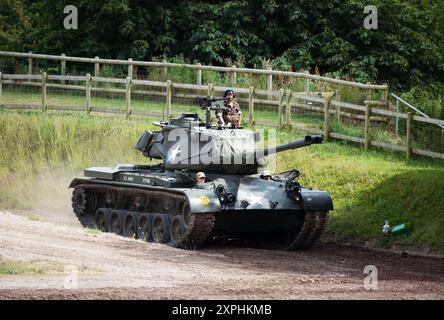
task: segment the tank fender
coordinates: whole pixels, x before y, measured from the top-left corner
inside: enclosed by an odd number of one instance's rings
[[[73,188],[77,186],[78,185],[88,183],[93,179],[89,177],[81,177],[79,178],[74,178],[71,182],[68,188]]]
[[[329,193],[325,191],[304,189],[304,187],[301,191],[302,201],[304,210],[309,211],[326,211],[333,210],[333,203]]]
[[[192,213],[212,213],[221,211],[221,205],[219,200],[217,196],[213,190],[203,189],[190,189],[182,191],[187,197],[189,201],[190,207]]]

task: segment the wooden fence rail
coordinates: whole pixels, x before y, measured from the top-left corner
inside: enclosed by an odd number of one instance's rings
[[[278,128],[293,128],[304,131],[319,133],[318,129],[303,128],[292,123],[291,118],[292,108],[311,110],[323,114],[324,122],[322,132],[326,141],[330,138],[349,141],[365,145],[363,149],[367,150],[372,146],[405,152],[407,160],[414,154],[444,159],[444,154],[425,150],[412,149],[412,127],[413,121],[431,124],[444,125],[444,120],[427,118],[420,116],[414,116],[410,113],[395,112],[373,107],[383,105],[381,101],[366,100],[364,106],[332,100],[332,94],[327,94],[323,97],[318,97],[307,94],[290,92],[292,90],[259,90],[251,88],[236,88],[237,92],[247,95],[242,101],[248,102],[249,115],[248,120],[249,125],[264,123],[256,120],[254,116],[255,104],[259,102],[272,105],[277,109]],[[88,115],[91,111],[124,114],[127,119],[131,114],[140,115],[152,115],[154,113],[131,109],[131,94],[155,94],[159,96],[164,96],[166,108],[163,115],[168,119],[173,115],[173,98],[192,98],[197,95],[182,93],[175,93],[174,89],[205,91],[211,96],[216,92],[222,92],[228,88],[211,85],[195,85],[175,83],[169,80],[164,82],[141,80],[135,80],[130,77],[123,79],[98,77],[88,74],[84,77],[76,76],[47,75],[44,71],[41,75],[13,74],[0,74],[0,107],[9,109],[18,108],[24,108],[37,109],[37,105],[26,105],[8,104],[4,102],[5,85],[34,86],[41,88],[41,103],[40,108],[43,113],[49,110],[82,110],[77,107],[56,106],[48,105],[47,88],[59,88],[71,90],[81,90],[85,92],[85,106],[84,110]],[[379,120],[374,115],[383,116],[398,117],[407,120],[406,133],[406,146],[401,146],[384,143],[372,140],[371,122]],[[366,113],[360,116],[364,121],[364,138],[353,137],[336,133],[331,131],[330,123],[332,115],[337,116],[338,109],[334,106],[339,106],[342,114],[347,109]],[[117,92],[125,95],[125,110],[93,107],[91,101],[91,92]],[[120,85],[125,85],[123,89],[92,87],[101,83]],[[133,90],[134,85],[160,89],[166,92],[155,91]],[[314,102],[322,105],[322,107],[310,106],[296,101]],[[75,86],[63,83],[76,82]],[[265,96],[265,99],[257,99],[257,96]],[[53,83],[49,81],[59,81],[60,83]],[[80,86],[79,82],[84,82]]]
[[[31,52],[27,53],[0,51],[0,57],[28,58],[28,74],[33,74],[33,59],[39,59],[53,61],[60,61],[61,67],[61,76],[66,75],[66,62],[87,63],[94,65],[94,76],[98,77],[100,73],[100,64],[119,65],[124,65],[128,66],[128,77],[133,78],[133,69],[135,66],[140,67],[160,67],[164,68],[164,75],[168,68],[184,68],[197,71],[196,78],[196,85],[202,84],[202,71],[212,71],[228,73],[232,75],[232,86],[236,86],[237,73],[252,74],[261,74],[267,76],[267,90],[271,92],[273,83],[273,76],[283,76],[323,82],[369,90],[370,97],[373,90],[384,90],[384,101],[388,101],[388,85],[384,84],[383,85],[367,84],[315,75],[304,72],[299,72],[272,70],[271,68],[263,69],[239,68],[235,66],[229,67],[211,66],[207,66],[199,64],[184,64],[163,62],[145,61],[133,61],[131,58],[127,60],[107,59],[102,59],[96,56],[95,58],[75,57],[67,56],[64,54],[59,55],[36,54]],[[308,91],[308,82],[306,82],[306,91]],[[165,75],[163,80],[167,80]]]

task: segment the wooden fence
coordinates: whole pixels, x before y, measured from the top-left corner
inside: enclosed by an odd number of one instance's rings
[[[272,105],[276,107],[278,120],[277,127],[282,128],[293,128],[311,133],[322,133],[327,142],[330,138],[349,141],[362,144],[366,150],[372,146],[405,152],[407,159],[415,154],[444,159],[444,154],[426,150],[412,149],[412,122],[414,121],[436,125],[444,125],[444,120],[432,119],[420,116],[377,108],[386,105],[386,101],[378,101],[366,100],[364,105],[351,104],[332,99],[334,93],[326,94],[322,97],[314,96],[307,93],[291,92],[291,90],[264,90],[251,88],[234,88],[238,92],[248,96],[243,100],[248,103],[248,125],[271,125],[260,121],[255,121],[254,112],[254,107],[256,103]],[[83,111],[87,113],[93,112],[124,113],[127,118],[132,114],[137,115],[155,115],[151,111],[131,110],[132,94],[138,94],[162,96],[165,98],[165,105],[164,116],[169,119],[173,113],[173,98],[193,98],[197,94],[181,93],[175,93],[175,89],[181,89],[198,92],[205,92],[208,96],[225,91],[227,87],[208,85],[174,83],[169,80],[162,82],[156,81],[138,80],[128,77],[124,79],[99,77],[89,75],[83,76],[49,75],[44,72],[40,75],[24,74],[0,74],[0,108],[35,108],[37,106],[12,104],[3,102],[3,85],[32,86],[41,88],[41,102],[38,106],[42,112],[49,110],[69,110],[81,111],[81,109],[57,105],[48,105],[47,98],[47,88],[56,88],[85,91],[85,106]],[[406,145],[394,145],[372,140],[371,121],[379,121],[385,117],[394,117],[406,120]],[[332,117],[348,115],[344,110],[359,112],[365,115],[354,115],[364,121],[364,138],[349,136],[332,132],[330,125]],[[292,124],[291,119],[292,108],[297,108],[323,113],[323,127],[321,131]],[[125,95],[125,110],[93,107],[91,103],[91,92],[108,92],[121,93]],[[125,89],[111,88],[102,88],[92,85],[101,83],[125,85]],[[133,90],[134,85],[145,87],[156,88],[159,90]],[[319,106],[308,105],[307,102],[315,103]],[[55,81],[60,83],[48,83],[48,81]],[[301,100],[306,103],[296,103]]]

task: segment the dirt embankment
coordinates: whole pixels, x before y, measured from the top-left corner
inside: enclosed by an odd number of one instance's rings
[[[187,251],[104,233],[94,233],[81,228],[33,220],[8,213],[0,213],[0,258],[7,260],[37,261],[62,266],[62,272],[32,275],[0,275],[0,299],[30,298],[43,299],[49,298],[114,299],[245,299],[375,299],[444,299],[444,259],[418,257],[353,248],[324,245],[313,250],[292,252],[230,246],[214,245],[195,251]],[[367,264],[378,267],[378,288],[374,290],[364,289],[364,268]],[[74,282],[67,282],[67,277],[74,277],[68,270],[76,270],[78,289],[64,289],[66,284],[72,286]]]

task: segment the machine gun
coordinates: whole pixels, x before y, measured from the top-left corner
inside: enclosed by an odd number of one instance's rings
[[[224,103],[226,99],[224,98],[201,97],[200,97],[195,97],[193,100],[193,104],[198,105],[202,108],[200,109],[206,109],[206,127],[209,128],[211,127],[211,111],[213,110],[217,112],[217,111],[228,110],[228,109],[224,104]]]

